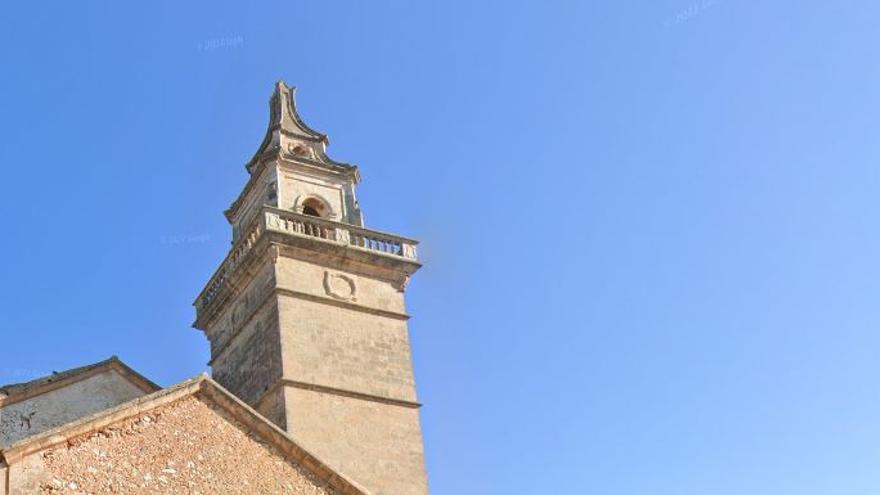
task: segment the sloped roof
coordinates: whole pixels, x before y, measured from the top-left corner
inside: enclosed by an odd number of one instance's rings
[[[65,386],[106,370],[113,369],[119,372],[133,383],[146,392],[150,393],[160,390],[159,386],[135,371],[114,355],[105,360],[45,376],[24,382],[0,385],[0,407],[15,402],[39,395]]]
[[[206,373],[173,386],[125,403],[118,406],[19,441],[0,450],[0,465],[13,465],[30,455],[66,443],[72,439],[100,430],[117,423],[143,414],[147,412],[192,396],[211,402],[221,408],[260,438],[275,448],[288,460],[296,463],[339,493],[345,495],[370,495],[367,491],[330,467],[302,447],[289,435],[214,381]]]

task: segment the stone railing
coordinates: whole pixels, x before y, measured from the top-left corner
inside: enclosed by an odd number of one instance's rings
[[[352,225],[297,213],[268,206],[264,206],[262,210],[252,222],[245,235],[235,243],[232,249],[196,301],[196,306],[199,311],[211,304],[224,287],[228,279],[241,261],[257,242],[265,230],[312,239],[387,256],[415,261],[417,260],[417,241]]]
[[[251,227],[246,233],[233,247],[205,288],[196,301],[196,305],[199,310],[209,305],[220,292],[225,285],[229,275],[234,272],[240,262],[256,243],[264,229],[264,222],[254,222]]]
[[[417,241],[394,235],[366,229],[352,225],[328,220],[265,206],[264,213],[266,220],[266,229],[305,237],[319,238],[331,242],[374,252],[413,260],[417,258],[416,247]]]

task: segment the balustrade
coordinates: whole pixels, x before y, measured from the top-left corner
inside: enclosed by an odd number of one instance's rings
[[[246,233],[234,246],[197,301],[198,308],[205,308],[220,294],[228,279],[241,261],[257,242],[265,229],[297,236],[315,238],[324,241],[391,256],[413,260],[417,259],[416,249],[417,241],[312,216],[300,214],[266,206]]]

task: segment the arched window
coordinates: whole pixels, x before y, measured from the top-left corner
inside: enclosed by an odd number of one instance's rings
[[[311,197],[302,202],[302,214],[323,218],[326,218],[329,213],[329,206],[318,198]]]

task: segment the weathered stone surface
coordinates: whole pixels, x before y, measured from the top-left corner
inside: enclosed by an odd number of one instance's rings
[[[404,294],[388,280],[384,280],[363,267],[355,265],[342,265],[338,259],[328,258],[321,258],[322,263],[297,258],[288,255],[279,257],[276,263],[276,282],[278,287],[287,290],[307,294],[316,297],[350,301],[366,311],[380,311],[405,316],[405,307]],[[328,275],[346,276],[354,286],[353,297],[346,298],[331,294],[325,282]]]
[[[270,303],[241,326],[236,335],[222,351],[212,359],[213,375],[215,380],[247,403],[253,404],[281,377],[282,367],[277,310],[276,306]]]
[[[284,459],[282,455],[248,432],[224,411],[193,397],[187,397],[169,405],[70,441],[66,445],[36,454],[26,461],[12,466],[18,468],[19,476],[12,476],[14,493],[114,493],[140,494],[167,493],[199,493],[208,494],[255,493],[330,494],[335,493],[301,467]]]
[[[289,432],[308,449],[330,465],[367,487],[376,495],[421,494],[428,492],[424,463],[424,455],[418,409],[296,388],[289,386],[286,390],[289,415]]]
[[[53,388],[23,400],[15,400],[17,395],[12,395],[0,404],[0,448],[22,439],[117,405],[148,393],[143,386],[135,383],[113,366],[106,367],[85,372],[89,375],[77,380],[75,376],[66,378],[59,388]],[[48,381],[38,386],[46,388],[53,384]]]
[[[308,300],[282,295],[280,299],[281,344],[285,366],[284,378],[387,398],[416,402],[415,388],[410,355],[406,321],[323,304]]]

